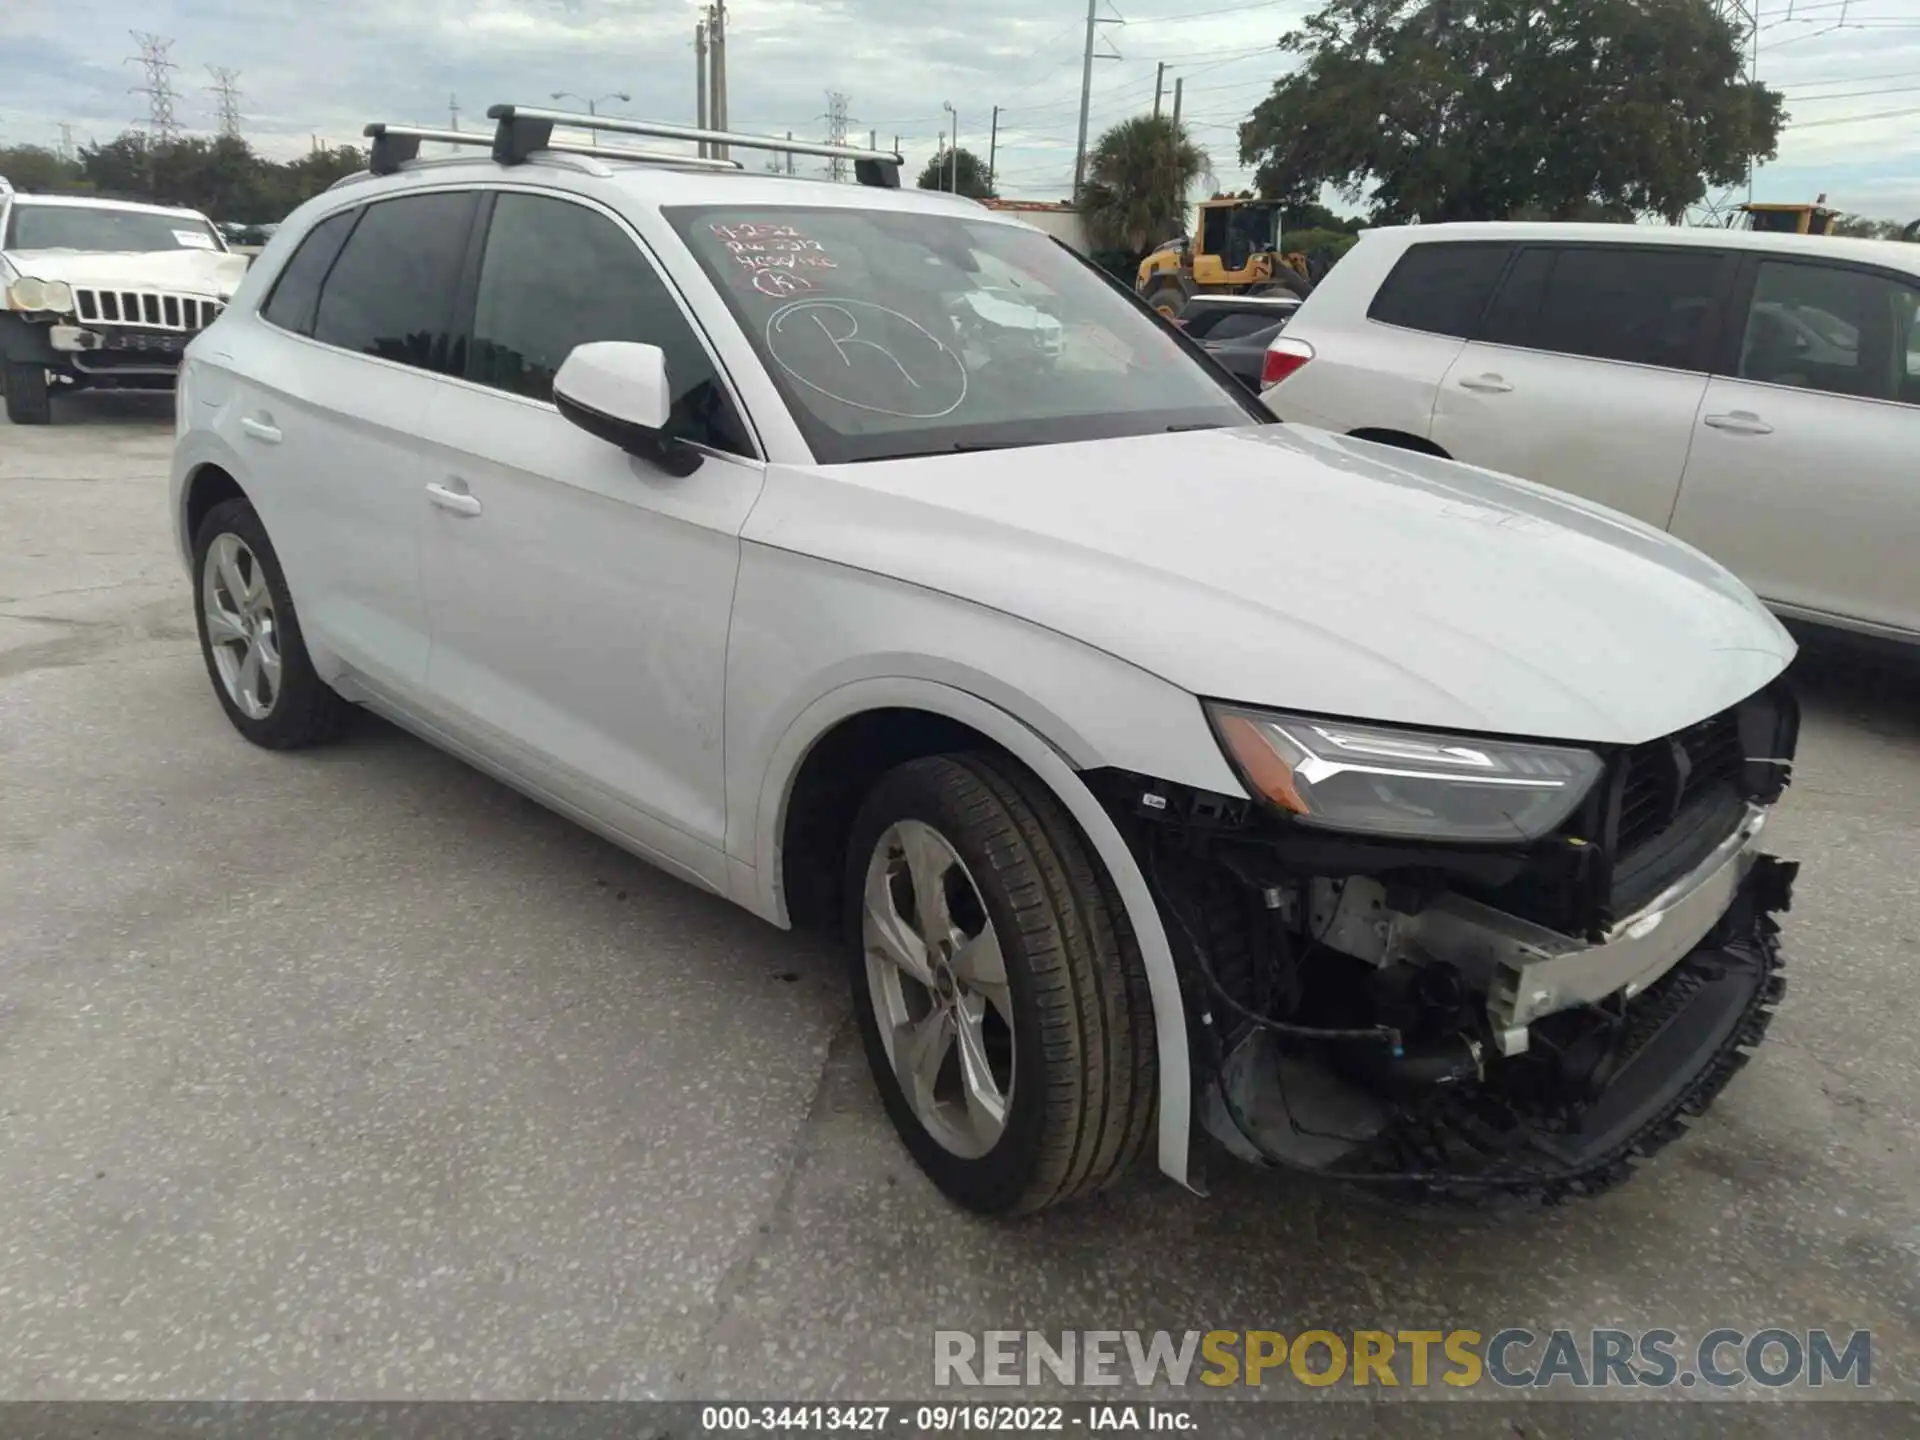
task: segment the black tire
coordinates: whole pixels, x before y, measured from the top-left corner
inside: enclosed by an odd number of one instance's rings
[[[1044,785],[1006,757],[969,753],[915,759],[888,773],[868,796],[853,825],[846,865],[848,950],[854,1004],[871,1068],[889,1114],[913,1158],[946,1195],[970,1209],[989,1214],[1025,1214],[1086,1195],[1119,1179],[1141,1154],[1152,1131],[1157,1089],[1157,1057],[1149,987],[1125,910],[1073,822]],[[917,1115],[888,1059],[869,983],[861,920],[869,859],[892,826],[913,820],[934,828],[957,855],[1000,942],[1012,1005],[1012,1088],[1005,1125],[996,1142],[976,1158],[964,1158],[941,1143]]]
[[[45,425],[51,422],[51,391],[45,366],[37,364],[11,362],[5,365],[4,382],[6,416],[15,425]]]
[[[1253,288],[1250,293],[1254,296],[1290,296],[1303,300],[1310,296],[1314,287],[1310,281],[1288,268],[1279,267],[1271,280]]]
[[[203,657],[218,700],[236,729],[248,740],[265,748],[280,750],[307,748],[333,738],[341,727],[349,707],[316,673],[305,647],[294,606],[279,562],[265,528],[251,504],[241,497],[217,503],[203,519],[194,538],[194,608]],[[237,705],[222,677],[209,636],[206,598],[208,557],[217,540],[228,535],[238,538],[259,566],[271,599],[273,623],[281,665],[280,683],[264,716],[250,716]]]
[[[1142,293],[1142,298],[1150,307],[1171,318],[1177,316],[1184,307],[1186,302],[1196,291],[1193,283],[1178,275],[1163,275],[1153,280]]]

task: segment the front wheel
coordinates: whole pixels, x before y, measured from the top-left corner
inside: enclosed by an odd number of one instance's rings
[[[34,364],[9,363],[4,366],[4,393],[6,416],[15,425],[43,425],[51,422],[51,391],[45,366]]]
[[[949,1198],[984,1213],[1025,1213],[1074,1198],[1112,1182],[1139,1156],[1152,1125],[1157,1077],[1151,1006],[1143,967],[1125,912],[1070,818],[1038,780],[1003,757],[973,753],[912,760],[884,776],[859,811],[846,860],[852,994],[870,1064],[888,1113],[916,1162]]]

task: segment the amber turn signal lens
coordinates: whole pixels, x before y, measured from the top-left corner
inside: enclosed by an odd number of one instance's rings
[[[1270,801],[1297,814],[1306,815],[1312,813],[1296,787],[1292,769],[1267,740],[1254,722],[1240,715],[1228,714],[1219,717],[1220,732],[1230,753],[1240,766],[1247,780]]]

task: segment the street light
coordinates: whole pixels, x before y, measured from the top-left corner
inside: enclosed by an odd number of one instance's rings
[[[569,98],[581,101],[586,104],[590,117],[597,114],[597,104],[609,100],[618,100],[623,103],[631,103],[631,96],[625,92],[612,92],[592,98],[585,97],[574,92],[550,92],[553,100],[557,102]],[[593,143],[597,145],[597,129],[589,128]]]
[[[951,102],[943,102],[943,111],[953,116],[949,148],[950,158],[949,170],[950,180],[949,191],[957,194],[958,158],[958,126],[957,111]]]

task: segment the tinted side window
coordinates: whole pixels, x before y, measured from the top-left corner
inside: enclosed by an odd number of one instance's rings
[[[1522,346],[1533,344],[1534,326],[1545,296],[1547,280],[1553,268],[1556,251],[1544,248],[1523,249],[1508,272],[1484,317],[1479,337],[1489,343]]]
[[[1394,267],[1371,304],[1367,317],[1379,322],[1427,332],[1463,337],[1471,334],[1512,248],[1504,244],[1444,242],[1425,242],[1412,245]]]
[[[312,333],[314,311],[322,284],[361,212],[357,208],[331,216],[317,224],[306,236],[279,275],[261,313],[266,320],[282,328],[304,335]]]
[[[1714,311],[1725,259],[1719,252],[1664,250],[1621,244],[1562,249],[1556,258],[1534,326],[1533,345],[1563,353],[1679,369],[1703,369],[1702,339]]]
[[[1913,329],[1916,289],[1872,273],[1830,266],[1764,261],[1758,267],[1736,372],[1742,378],[1863,398],[1911,400]]]
[[[464,362],[464,341],[454,310],[476,197],[472,191],[405,196],[368,205],[325,280],[315,315],[313,337],[329,344],[442,373],[459,374]]]
[[[501,193],[496,198],[476,295],[473,350],[468,376],[483,384],[544,400],[551,398],[554,376],[575,345],[595,341],[630,341],[656,345],[665,353],[677,434],[735,453],[752,454],[752,447],[709,356],[650,260],[617,223],[577,203],[516,193]]]

